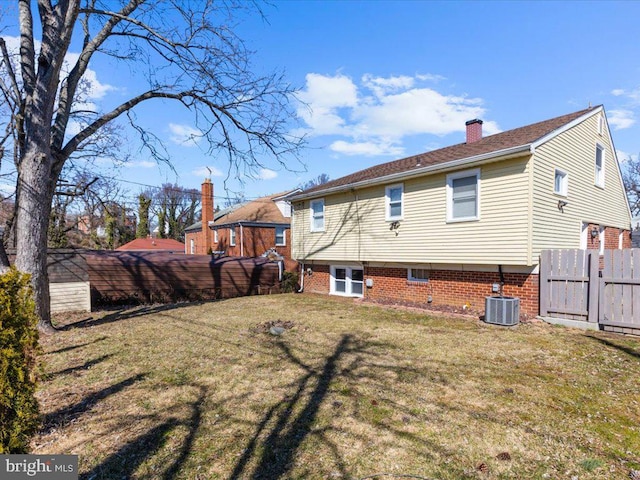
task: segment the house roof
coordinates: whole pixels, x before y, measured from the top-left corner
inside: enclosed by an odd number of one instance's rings
[[[244,203],[232,211],[222,215],[215,219],[213,225],[214,227],[241,223],[266,224],[290,224],[290,218],[284,216],[275,201],[286,196],[290,191],[267,196],[262,197],[252,201]]]
[[[235,204],[231,206],[224,209],[214,212],[214,221],[225,215],[226,215],[244,205],[249,202],[240,202],[242,203]],[[202,229],[202,223],[203,222],[199,221],[189,226],[184,229],[185,232],[198,231]]]
[[[118,251],[177,251],[184,252],[184,245],[183,243],[173,239],[147,238],[140,238],[132,241],[121,246],[116,249]]]
[[[426,174],[436,166],[446,166],[467,159],[471,161],[476,158],[499,156],[511,151],[518,151],[519,146],[523,150],[566,126],[584,115],[594,112],[602,106],[586,109],[540,122],[488,136],[471,143],[462,143],[374,166],[309,189],[293,196],[292,201],[318,196],[326,191],[340,191],[348,188],[356,184],[373,182],[378,179],[382,180],[388,177],[399,177],[422,173]]]

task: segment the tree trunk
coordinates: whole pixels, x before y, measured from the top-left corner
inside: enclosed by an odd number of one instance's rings
[[[51,200],[53,192],[52,186],[56,180],[51,178],[51,158],[33,149],[23,157],[19,167],[20,180],[17,191],[17,205],[19,205],[16,218],[16,235],[19,240],[17,244],[15,264],[18,270],[31,275],[31,283],[33,288],[36,312],[39,318],[38,328],[44,333],[51,333],[55,330],[51,324],[49,285],[47,266],[47,235],[51,206]]]
[[[2,237],[2,230],[0,226],[0,274],[6,273],[9,269],[10,265],[9,264],[8,256],[7,256]]]

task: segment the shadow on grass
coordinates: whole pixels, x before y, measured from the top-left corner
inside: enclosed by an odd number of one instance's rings
[[[202,300],[197,302],[185,302],[169,304],[143,306],[141,307],[127,307],[106,315],[100,318],[95,319],[91,317],[56,328],[59,331],[68,331],[74,329],[92,327],[129,319],[166,312],[186,307],[203,304]]]
[[[596,341],[606,346],[608,346],[618,350],[637,359],[640,359],[640,351],[631,348],[627,346],[616,343],[606,339],[590,335],[587,337]]]
[[[46,374],[46,377],[49,379],[53,378],[57,376],[64,375],[80,371],[86,370],[99,363],[113,356],[115,354],[106,354],[99,357],[89,361],[85,362],[84,364],[73,367],[70,367],[59,371]]]
[[[45,355],[63,353],[87,346],[105,340],[109,337],[105,336],[102,336],[90,342],[82,343],[84,344],[73,345],[66,347],[60,348],[60,349],[42,353]]]
[[[180,427],[185,427],[189,430],[175,459],[162,473],[153,474],[150,478],[170,480],[175,478],[192,451],[194,441],[201,424],[204,405],[208,393],[205,387],[199,386],[200,391],[197,399],[191,406],[191,415],[185,420],[172,417],[126,444],[90,471],[79,477],[84,480],[112,479],[110,478],[126,479],[131,478],[141,465],[164,447],[174,430]]]
[[[321,404],[328,392],[331,381],[336,372],[337,362],[344,353],[348,351],[352,340],[351,335],[343,335],[341,340],[330,357],[328,357],[321,371],[317,372],[295,357],[287,345],[282,342],[277,343],[278,347],[282,350],[291,362],[303,368],[307,372],[298,380],[296,393],[284,404],[282,410],[278,404],[273,406],[263,418],[243,454],[237,463],[229,479],[246,478],[243,474],[247,464],[260,446],[263,451],[251,479],[278,479],[284,476],[291,468],[296,452],[302,443],[309,434]],[[302,404],[306,388],[313,379],[317,379],[317,383],[300,412],[291,420],[294,409],[298,404]],[[278,410],[282,411],[277,416],[276,422],[264,441],[263,446],[259,444],[259,438]]]
[[[88,395],[84,399],[79,402],[46,415],[43,420],[43,425],[42,434],[48,433],[54,428],[58,426],[67,424],[84,413],[88,411],[100,401],[123,390],[128,387],[144,379],[147,374],[138,374],[101,390]]]

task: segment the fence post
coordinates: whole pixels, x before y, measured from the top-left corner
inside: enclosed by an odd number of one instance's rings
[[[549,295],[549,277],[551,258],[551,252],[548,250],[543,250],[540,256],[539,269],[540,267],[539,282],[539,300],[540,316],[544,317],[548,315]]]
[[[588,299],[588,322],[593,323],[597,323],[598,321],[599,295],[601,294],[599,272],[599,255],[594,254],[595,250],[587,250],[589,269],[588,278],[589,276]]]

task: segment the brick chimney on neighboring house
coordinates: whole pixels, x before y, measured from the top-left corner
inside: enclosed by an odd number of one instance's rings
[[[479,119],[474,119],[466,122],[466,143],[469,144],[478,141],[482,139],[482,127],[483,121]]]
[[[204,248],[203,254],[207,254],[212,246],[211,239],[211,235],[209,227],[209,222],[214,220],[213,191],[213,185],[210,179],[206,178],[202,184],[201,192],[202,218],[202,233]]]

